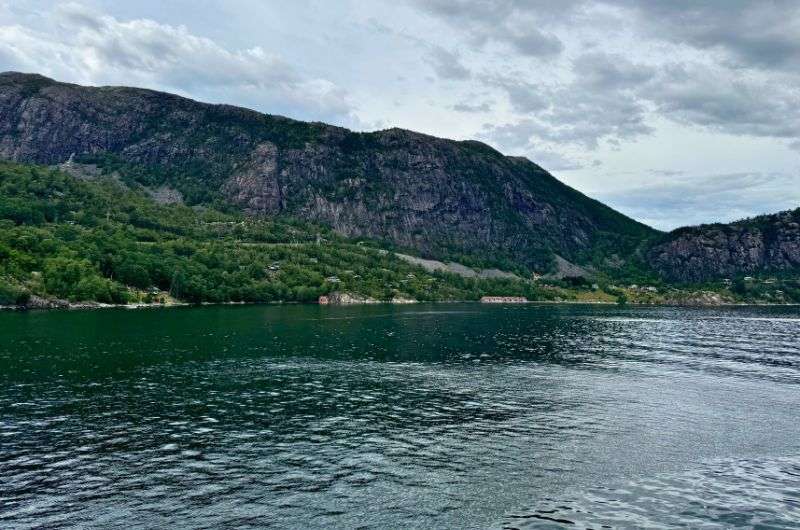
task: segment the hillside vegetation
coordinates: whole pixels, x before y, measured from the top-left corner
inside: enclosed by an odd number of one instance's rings
[[[407,297],[419,300],[475,299],[485,294],[513,294],[545,299],[559,295],[522,281],[469,279],[450,274],[430,274],[399,259],[369,242],[349,241],[323,227],[295,221],[254,219],[209,208],[157,204],[142,188],[132,189],[107,176],[88,181],[45,167],[0,163],[0,304],[23,303],[32,295],[78,301],[119,303],[177,299],[188,302],[225,302],[314,301],[322,294],[340,290],[384,300]]]

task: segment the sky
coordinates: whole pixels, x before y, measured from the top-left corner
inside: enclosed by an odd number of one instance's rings
[[[195,0],[82,1],[0,0],[0,70],[35,72],[63,81],[92,85],[131,85],[163,90],[214,103],[229,103],[304,120],[322,121],[364,131],[402,127],[442,137],[481,140],[506,154],[526,156],[566,183],[651,226],[665,230],[691,224],[728,221],[800,206],[800,0]]]

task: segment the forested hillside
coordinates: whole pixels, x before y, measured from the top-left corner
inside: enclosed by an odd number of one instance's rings
[[[338,289],[382,300],[405,297],[420,300],[474,299],[484,294],[520,294],[539,297],[555,296],[522,281],[469,279],[450,274],[430,274],[395,257],[393,253],[376,248],[373,243],[349,241],[323,227],[296,221],[255,219],[210,208],[157,203],[144,188],[132,189],[106,175],[86,181],[51,168],[0,163],[0,304],[20,303],[33,295],[78,301],[86,300],[110,303],[149,301],[163,296],[186,302],[269,301],[315,301],[318,296]]]

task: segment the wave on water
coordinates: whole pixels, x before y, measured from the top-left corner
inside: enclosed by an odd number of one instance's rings
[[[501,526],[506,529],[553,528],[559,527],[582,528],[657,528],[674,527],[703,528],[759,527],[764,528],[800,528],[800,457],[761,460],[720,460],[710,462],[697,469],[688,472],[660,474],[651,477],[632,480],[613,487],[597,487],[553,498],[546,497],[538,501],[535,508],[507,516]]]

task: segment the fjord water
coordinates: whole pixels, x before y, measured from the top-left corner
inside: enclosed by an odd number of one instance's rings
[[[794,308],[675,309],[580,306],[488,306],[476,304],[346,307],[288,306],[213,307],[155,310],[0,313],[0,527],[116,527],[437,528],[532,527],[574,523],[587,526],[747,526],[800,527],[800,310]]]

